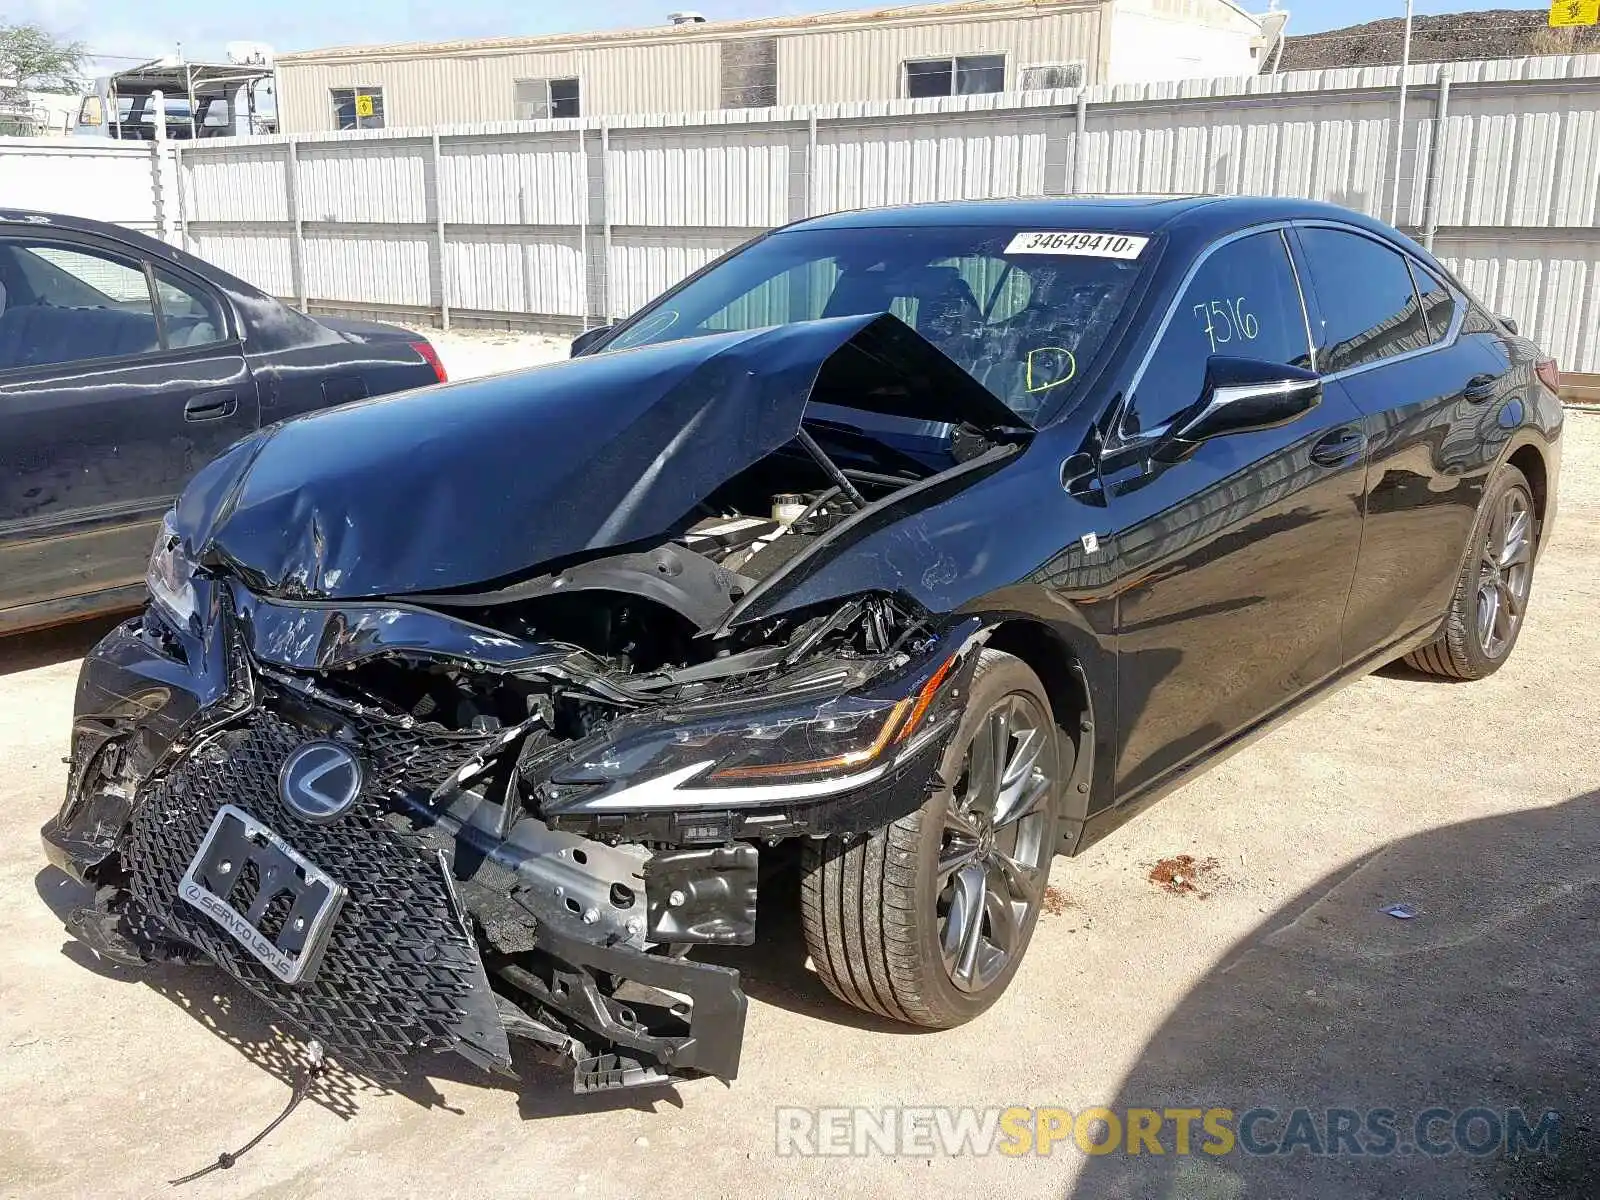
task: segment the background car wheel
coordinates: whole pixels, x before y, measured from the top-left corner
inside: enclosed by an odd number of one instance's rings
[[[983,1012],[1005,990],[1020,963],[1037,920],[1057,837],[1061,754],[1049,700],[1038,678],[1019,658],[985,649],[977,666],[963,718],[942,759],[939,777],[951,784],[936,790],[918,810],[863,838],[807,844],[802,873],[802,925],[816,971],[833,994],[857,1008],[936,1029],[958,1025]]]
[[[1529,483],[1519,469],[1507,466],[1489,485],[1473,534],[1474,553],[1469,556],[1452,599],[1443,634],[1436,641],[1407,655],[1404,662],[1416,669],[1437,676],[1461,679],[1479,679],[1493,673],[1508,659],[1521,629],[1529,597],[1538,535],[1536,512]]]

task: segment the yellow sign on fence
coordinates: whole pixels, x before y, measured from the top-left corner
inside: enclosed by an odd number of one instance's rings
[[[1600,0],[1553,0],[1550,10],[1549,23],[1551,27],[1565,27],[1600,24]]]
[[[374,97],[367,94],[358,94],[355,99],[355,109],[357,117],[369,118],[374,116]],[[1589,5],[1600,4],[1600,0],[1581,0]],[[1552,24],[1555,20],[1554,11],[1552,13]]]

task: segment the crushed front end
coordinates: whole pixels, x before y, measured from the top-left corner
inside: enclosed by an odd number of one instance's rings
[[[210,959],[352,1068],[376,1076],[406,1072],[424,1052],[455,1052],[492,1071],[510,1072],[509,1038],[525,1038],[571,1061],[578,1092],[737,1072],[746,1006],[736,970],[691,960],[695,946],[745,946],[755,941],[759,855],[787,839],[867,831],[915,809],[927,795],[975,655],[976,621],[936,626],[886,597],[860,597],[832,611],[777,620],[683,656],[683,624],[654,602],[607,591],[568,611],[544,596],[470,614],[394,602],[292,602],[258,596],[236,579],[168,568],[155,563],[150,609],[112,632],[85,660],[78,689],[68,799],[43,832],[50,860],[97,891],[94,905],[71,915],[70,928],[103,955],[121,961]],[[537,613],[558,636],[536,636],[527,619]]]
[[[908,597],[901,569],[863,556],[839,599],[800,603],[791,589],[858,541],[1001,470],[1029,441],[1011,411],[893,316],[863,316],[694,339],[341,407],[262,430],[204,467],[181,496],[152,552],[147,612],[112,632],[84,661],[76,703],[68,798],[43,833],[51,861],[95,888],[95,904],[72,915],[71,930],[108,958],[211,959],[346,1063],[372,1074],[402,1072],[419,1052],[455,1052],[491,1070],[510,1071],[509,1038],[527,1039],[573,1062],[578,1091],[737,1072],[745,1009],[736,970],[691,959],[694,948],[753,943],[762,855],[788,841],[865,833],[918,809],[933,788],[985,635],[977,617],[929,613]],[[852,409],[811,414],[814,401],[960,424],[961,436],[913,454],[863,432]],[[907,535],[938,578],[955,570],[923,536]]]

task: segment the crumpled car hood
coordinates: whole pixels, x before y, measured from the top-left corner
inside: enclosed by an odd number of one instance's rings
[[[447,590],[503,579],[547,562],[662,536],[726,480],[795,438],[809,400],[893,415],[969,424],[985,430],[1026,429],[1026,422],[935,347],[891,315],[829,319],[591,355],[523,372],[376,398],[285,422],[244,440],[200,472],[178,502],[175,527],[197,559],[228,564],[264,594],[303,599],[347,599]]]

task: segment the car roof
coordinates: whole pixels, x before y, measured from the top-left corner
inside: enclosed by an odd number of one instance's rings
[[[1206,236],[1218,236],[1267,221],[1302,219],[1331,219],[1393,234],[1385,226],[1359,213],[1330,204],[1283,197],[1187,195],[1086,195],[1069,197],[934,202],[842,212],[803,220],[787,229],[823,229],[974,226],[1007,226],[1022,230],[1075,229],[1145,234],[1182,229]]]
[[[36,234],[51,230],[66,232],[91,234],[116,240],[133,247],[147,255],[171,260],[175,259],[174,248],[161,240],[127,227],[73,215],[6,208],[0,208],[0,232],[10,233],[25,232]]]

